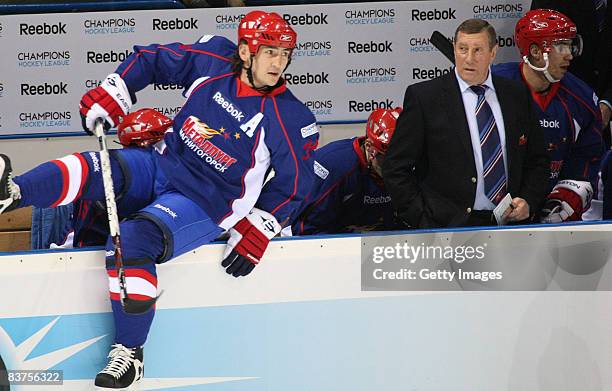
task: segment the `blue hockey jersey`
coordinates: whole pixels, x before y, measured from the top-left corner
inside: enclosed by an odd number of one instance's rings
[[[315,151],[314,171],[316,175],[311,193],[301,209],[299,217],[292,225],[292,234],[297,235],[324,233],[335,233],[389,229],[394,229],[393,210],[390,197],[386,191],[380,178],[373,176],[367,166],[361,147],[365,137],[335,141]]]
[[[548,93],[543,95],[531,90],[541,126],[544,131],[544,139],[551,161],[550,191],[560,179],[589,180],[597,195],[599,165],[604,149],[604,145],[601,133],[601,115],[596,103],[596,97],[592,89],[585,83],[572,74],[567,72],[561,81],[552,84]],[[496,75],[516,80],[522,81],[527,85],[522,72],[523,63],[512,62],[492,66],[492,72]]]
[[[199,204],[222,229],[229,229],[255,206],[273,214],[282,226],[295,219],[294,212],[310,189],[313,178],[313,152],[318,142],[318,130],[313,113],[283,85],[266,94],[256,91],[240,81],[239,75],[232,71],[232,59],[237,46],[226,38],[208,35],[191,45],[176,43],[165,45],[136,46],[133,53],[115,70],[123,79],[132,94],[153,83],[182,85],[187,100],[174,119],[173,129],[167,132],[164,139],[165,145],[159,165],[173,187]],[[275,172],[272,178],[265,182],[272,168]]]

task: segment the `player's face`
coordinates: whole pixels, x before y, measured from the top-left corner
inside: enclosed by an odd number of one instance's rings
[[[365,140],[365,149],[371,168],[376,174],[382,178],[382,167],[384,160],[385,155],[374,148],[370,144],[369,140]]]
[[[548,53],[549,61],[549,66],[548,70],[552,77],[556,79],[556,80],[560,80],[564,77],[573,58],[572,54],[571,41],[567,39],[567,42],[562,41],[558,41],[553,44],[553,49]]]
[[[291,54],[291,50],[277,47],[261,46],[253,60],[251,69],[254,83],[256,88],[267,86],[274,86],[279,80],[289,61]]]
[[[454,53],[457,71],[459,75],[464,81],[470,85],[481,84],[487,79],[490,65],[492,64],[495,58],[497,49],[497,45],[490,49],[488,37],[487,31],[483,31],[475,34],[466,34],[459,31],[454,47]]]

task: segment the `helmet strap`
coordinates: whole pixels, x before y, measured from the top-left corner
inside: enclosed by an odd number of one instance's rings
[[[548,53],[544,52],[543,56],[545,63],[544,67],[538,67],[532,64],[529,60],[527,55],[523,56],[523,61],[532,69],[536,71],[542,72],[547,80],[551,83],[555,83],[561,81],[552,77],[548,70],[549,64],[549,62]]]

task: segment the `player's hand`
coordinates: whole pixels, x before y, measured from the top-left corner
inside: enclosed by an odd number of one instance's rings
[[[543,216],[541,220],[542,223],[559,223],[565,221],[576,221],[581,220],[582,213],[588,209],[593,195],[593,190],[591,184],[585,181],[567,180],[563,180],[558,182],[551,192],[548,196],[544,207],[542,210]]]
[[[602,124],[604,128],[606,128],[610,122],[612,117],[612,110],[607,104],[603,103],[599,103],[599,108],[601,112],[602,118]]]
[[[232,274],[234,277],[245,276],[249,274],[260,261],[268,245],[269,241],[281,231],[281,227],[273,216],[269,213],[256,208],[253,208],[249,214],[229,230],[230,236],[224,254],[224,258],[222,264],[228,274]]]
[[[524,199],[519,197],[514,197],[510,206],[503,216],[504,222],[517,222],[522,221],[530,217],[530,208],[528,203]]]
[[[83,95],[79,105],[83,128],[88,134],[93,135],[96,120],[100,118],[104,120],[104,128],[107,130],[118,125],[121,117],[125,116],[128,112],[133,103],[129,92],[125,83],[118,74],[110,74],[99,86],[89,91]]]

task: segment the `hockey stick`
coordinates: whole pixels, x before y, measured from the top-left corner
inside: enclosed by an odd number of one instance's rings
[[[102,121],[98,120],[95,124],[95,134],[98,139],[100,146],[100,159],[101,171],[106,202],[109,226],[113,244],[115,264],[120,292],[120,299],[123,311],[129,314],[141,314],[149,311],[155,304],[159,296],[148,300],[133,300],[128,297],[125,273],[122,257],[122,251],[120,237],[119,223],[112,178],[109,155]]]
[[[432,34],[430,38],[430,43],[444,55],[451,63],[455,64],[453,44],[450,40],[446,38],[443,34],[436,30]]]

